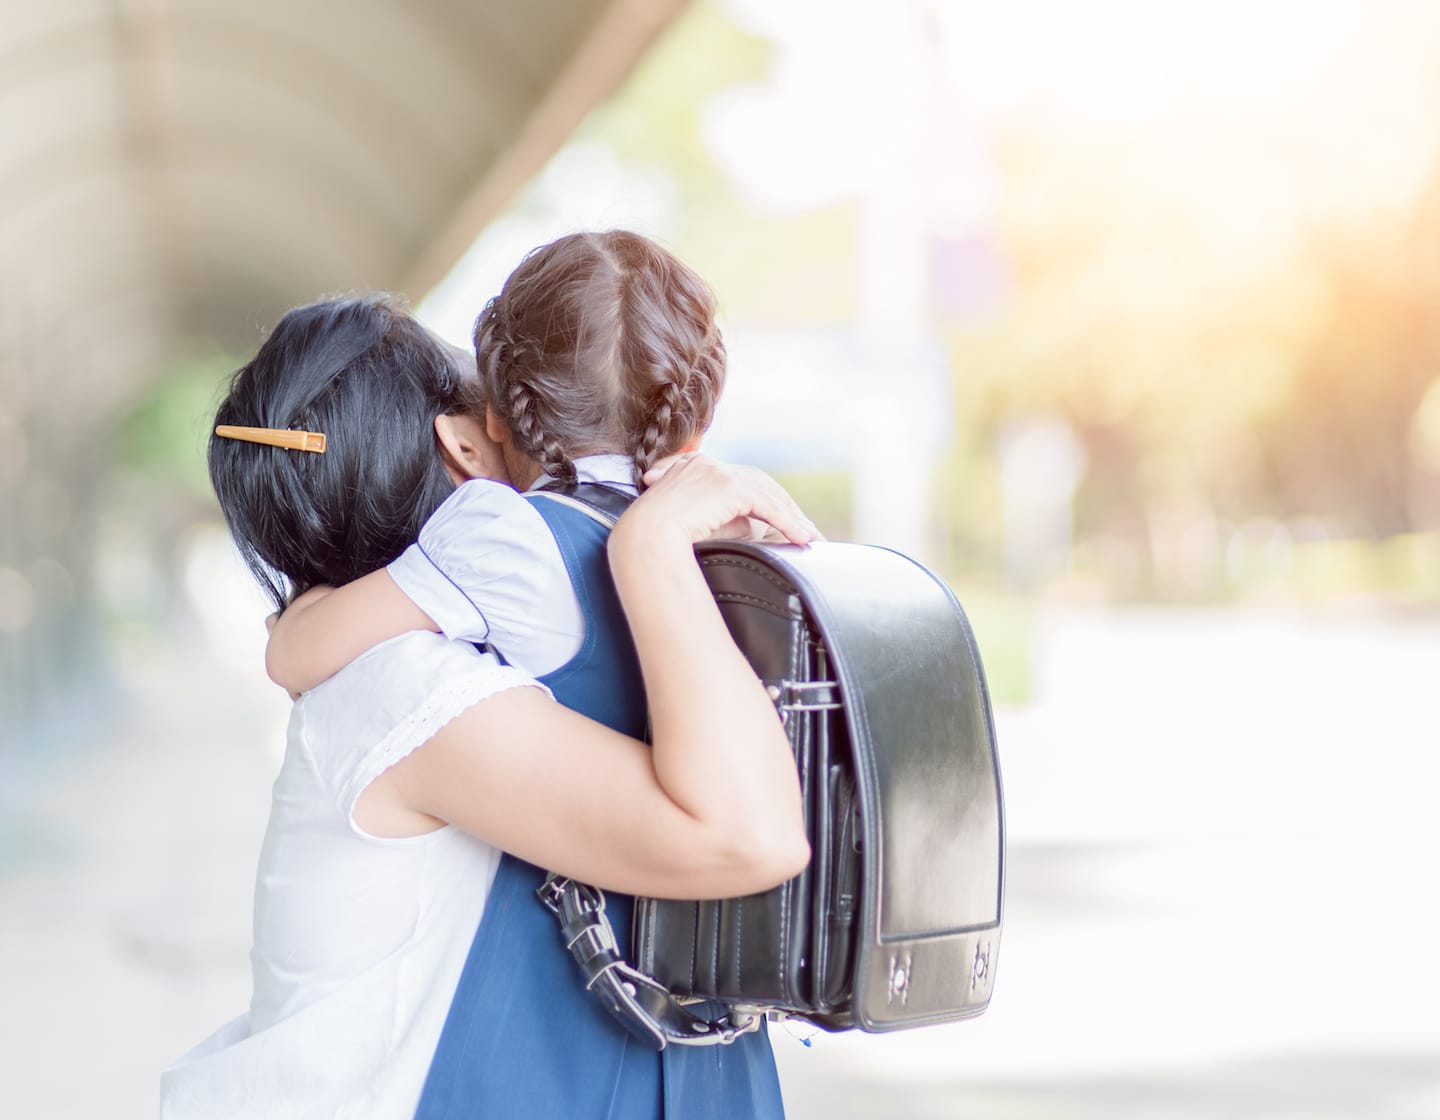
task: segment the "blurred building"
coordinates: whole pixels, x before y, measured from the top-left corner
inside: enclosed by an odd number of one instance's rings
[[[524,4],[327,0],[299,5],[273,0],[60,0],[0,5],[0,441],[0,732],[40,718],[66,681],[78,679],[93,647],[98,583],[120,596],[146,596],[155,525],[102,525],[119,418],[146,387],[203,348],[248,353],[280,310],[323,293],[374,288],[422,298],[596,103],[613,89],[683,0],[537,0]]]

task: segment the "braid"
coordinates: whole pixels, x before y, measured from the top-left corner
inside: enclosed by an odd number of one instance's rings
[[[503,312],[500,306],[500,296],[490,299],[475,320],[473,339],[478,371],[483,379],[493,376],[506,348]]]
[[[634,455],[637,485],[643,487],[643,476],[659,458],[672,454],[709,426],[716,398],[724,382],[726,357],[723,341],[713,319],[707,318],[697,322],[673,315],[659,331],[646,332],[645,361],[636,361],[637,369],[648,369],[650,383],[654,386],[647,407],[640,413],[639,434]]]
[[[563,442],[552,431],[554,417],[545,396],[534,383],[541,357],[535,347],[513,333],[504,292],[488,302],[477,319],[474,333],[477,367],[484,397],[508,427],[516,449],[534,460],[546,474],[561,482],[573,482],[576,477],[574,466]]]
[[[544,403],[527,382],[517,380],[507,387],[506,406],[509,427],[517,449],[534,458],[544,472],[560,482],[574,482],[576,477],[574,466],[561,441],[548,431],[539,414]]]
[[[663,383],[646,417],[646,422],[634,454],[636,485],[643,488],[643,476],[659,458],[673,450],[672,424],[684,417],[685,382],[689,380],[688,373],[679,378]]]

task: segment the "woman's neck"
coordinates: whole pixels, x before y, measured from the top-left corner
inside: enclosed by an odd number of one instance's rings
[[[529,489],[544,472],[536,460],[515,450],[512,444],[502,445],[502,454],[504,458],[507,472],[515,488],[522,492]]]

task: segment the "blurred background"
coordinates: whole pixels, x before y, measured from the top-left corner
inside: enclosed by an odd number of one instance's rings
[[[777,473],[831,536],[890,544],[927,561],[952,583],[973,620],[995,698],[1010,829],[1006,925],[992,1010],[974,1022],[887,1037],[775,1034],[791,1116],[810,1117],[1440,1117],[1440,970],[1436,950],[1436,676],[1440,655],[1440,6],[1427,0],[531,0],[313,0],[60,0],[0,7],[0,947],[0,1116],[131,1118],[154,1114],[160,1069],[247,1003],[250,889],[289,702],[262,674],[264,603],[233,556],[204,474],[203,443],[224,383],[286,307],[341,290],[399,290],[456,342],[526,250],[574,228],[630,226],[660,239],[711,281],[722,305],[732,371],[709,449]]]

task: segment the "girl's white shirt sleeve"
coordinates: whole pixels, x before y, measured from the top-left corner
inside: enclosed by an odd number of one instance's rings
[[[387,568],[397,585],[449,638],[488,644],[513,664],[539,676],[569,662],[582,643],[584,622],[562,555],[550,529],[533,505],[509,486],[479,478],[463,483],[428,519],[418,540]]]

